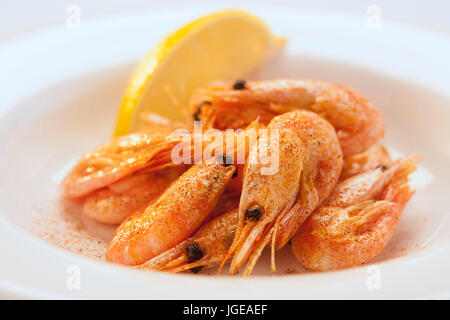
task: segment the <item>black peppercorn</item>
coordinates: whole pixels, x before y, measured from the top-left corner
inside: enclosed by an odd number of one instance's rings
[[[255,206],[248,208],[245,214],[246,219],[253,221],[258,221],[260,218],[262,214],[261,210],[259,207]]]
[[[381,164],[377,166],[376,169],[382,168],[381,169],[382,171],[386,171],[388,169],[385,165],[381,165]]]
[[[246,85],[246,81],[244,80],[236,80],[234,84],[233,85],[233,89],[237,90],[241,90],[245,89]]]

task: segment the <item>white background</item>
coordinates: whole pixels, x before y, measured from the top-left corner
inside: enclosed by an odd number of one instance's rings
[[[219,1],[212,0],[204,1],[191,0],[187,1],[171,0],[44,0],[37,1],[33,0],[0,0],[0,41],[4,41],[13,37],[45,27],[64,24],[68,15],[66,11],[69,5],[78,5],[81,9],[81,20],[110,15],[116,15],[167,8],[174,11],[190,8],[200,4],[206,8],[213,10],[227,8],[235,8],[250,9],[262,3],[286,7],[295,4],[296,6],[300,5],[306,9],[315,10],[350,13],[356,15],[365,15],[368,5],[379,5],[382,19],[392,20],[422,27],[445,33],[450,34],[450,1],[446,0],[332,0],[296,0],[279,0],[265,1],[261,0]]]

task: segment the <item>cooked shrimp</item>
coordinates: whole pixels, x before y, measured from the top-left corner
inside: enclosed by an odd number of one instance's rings
[[[142,215],[125,220],[118,228],[109,245],[106,254],[106,261],[129,265],[135,265],[144,263],[153,257],[173,247],[190,236],[202,223],[217,203],[220,196],[224,191],[226,186],[231,179],[235,171],[235,166],[219,164],[213,159],[208,163],[203,163],[192,166],[173,184],[168,188],[154,204],[146,208]]]
[[[179,151],[186,149],[182,163],[195,163],[195,139],[188,130],[184,130],[184,134],[177,132],[169,135],[165,132],[144,131],[120,137],[113,140],[101,147],[84,155],[62,181],[63,194],[67,197],[72,198],[82,197],[96,190],[107,186],[139,170],[155,171],[179,165],[172,160],[172,151],[177,146]],[[258,120],[251,122],[243,132],[233,133],[228,136],[226,132],[217,131],[203,134],[201,141],[204,150],[214,142],[217,135],[222,135],[222,150],[226,149],[230,136],[233,140],[234,160],[241,149],[246,155],[252,143],[250,137],[252,132],[257,133],[262,124]],[[239,178],[230,188],[240,191],[241,185]],[[188,135],[191,139],[184,139]]]
[[[63,195],[72,199],[84,196],[91,192],[109,185],[145,167],[152,166],[156,168],[164,168],[172,163],[170,159],[172,148],[180,142],[180,139],[160,133],[150,133],[145,131],[127,135],[114,139],[108,143],[84,155],[62,181]]]
[[[175,180],[182,174],[185,168],[181,166],[177,167],[155,172],[138,172],[129,177],[127,177],[106,187],[89,194],[85,200],[83,207],[83,213],[87,216],[99,222],[111,224],[119,224],[132,214],[141,208],[156,200],[161,193]]]
[[[359,154],[352,155],[344,158],[344,164],[340,178],[341,181],[358,174],[380,166],[389,167],[392,161],[389,153],[385,147],[382,144],[378,143],[373,146],[364,152]]]
[[[244,183],[239,208],[239,220],[236,236],[227,256],[233,256],[230,273],[236,273],[246,260],[249,260],[243,275],[250,274],[263,249],[272,238],[272,270],[275,270],[274,259],[274,250],[283,247],[286,243],[295,233],[300,225],[308,216],[329,194],[335,185],[342,168],[342,153],[333,127],[325,120],[314,113],[302,110],[298,110],[275,117],[268,126],[267,135],[261,134],[257,144],[250,152],[244,175]],[[262,174],[264,165],[260,158],[262,148],[270,153],[279,151],[278,172],[271,175]],[[271,144],[262,143],[277,131],[279,132],[279,147],[277,151]]]
[[[415,170],[415,166],[419,158],[413,155],[397,161],[388,169],[380,167],[361,174],[339,183],[325,203],[310,216],[292,240],[292,250],[297,260],[306,267],[313,270],[325,271],[357,266],[365,263],[380,253],[390,240],[405,206],[413,194],[408,184],[408,175]]]
[[[270,80],[268,81],[250,81],[242,83],[237,87],[230,82],[217,82],[208,87],[199,89],[194,93],[190,102],[190,111],[196,119],[204,121],[207,127],[212,127],[220,129],[244,127],[258,116],[265,125],[275,116],[290,111],[301,109],[312,111],[320,115],[330,122],[336,130],[343,152],[346,156],[363,152],[384,136],[384,122],[380,114],[371,101],[349,88],[338,84],[313,80]]]
[[[140,268],[158,270],[172,272],[179,272],[189,270],[196,273],[204,267],[210,267],[218,265],[226,256],[234,237],[238,219],[238,210],[237,208],[217,217],[201,227],[195,235],[182,242],[173,248],[166,251],[137,267]]]

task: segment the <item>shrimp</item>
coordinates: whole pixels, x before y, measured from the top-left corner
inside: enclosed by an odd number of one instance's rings
[[[174,146],[183,142],[178,138],[171,135],[167,136],[163,133],[142,131],[114,139],[108,143],[84,155],[66,176],[61,183],[64,196],[70,198],[79,198],[85,196],[91,192],[109,185],[146,167],[163,168],[171,165],[171,151]]]
[[[334,128],[325,120],[316,114],[308,111],[298,110],[277,116],[269,122],[267,134],[261,134],[257,143],[250,152],[244,175],[244,183],[239,208],[239,220],[235,238],[231,247],[219,270],[220,271],[229,256],[233,255],[230,269],[230,273],[236,273],[246,260],[249,260],[243,275],[249,275],[252,271],[255,264],[265,246],[272,238],[272,270],[275,271],[274,249],[282,248],[295,233],[300,225],[329,194],[336,184],[343,165],[343,155]],[[260,158],[261,150],[271,153],[279,151],[278,170],[275,174],[267,175],[262,174],[263,163]],[[268,138],[268,134],[273,135],[277,130],[279,134],[279,148],[264,143]]]
[[[107,249],[106,256],[106,261],[129,265],[137,265],[143,263],[176,245],[190,236],[202,223],[217,203],[227,184],[232,178],[235,171],[235,165],[220,164],[215,158],[208,162],[194,165],[189,169],[173,184],[167,189],[155,203],[147,207],[141,215],[131,217],[124,221],[116,231]]]
[[[302,109],[314,112],[320,115],[330,122],[336,130],[343,152],[345,156],[364,152],[384,136],[385,127],[384,122],[379,112],[372,102],[353,90],[342,85],[316,80],[271,80],[267,81],[258,81],[236,82],[233,86],[232,82],[217,82],[208,87],[198,89],[191,98],[189,109],[194,118],[205,122],[207,128],[212,127],[220,129],[233,128],[242,128],[258,116],[263,124],[268,124],[273,117],[280,114],[298,109]]]
[[[186,129],[182,132],[175,132],[169,135],[164,130],[160,132],[148,131],[138,132],[117,138],[102,146],[84,155],[61,182],[63,195],[69,198],[79,198],[87,195],[95,190],[100,189],[118,181],[140,170],[155,171],[180,165],[184,163],[194,163],[196,145],[195,136],[192,140],[192,134]],[[253,141],[247,137],[252,132],[258,133],[258,129],[263,126],[257,119],[249,124],[245,131],[231,134],[235,151],[234,160],[241,149],[246,155]],[[212,143],[217,136],[221,136],[223,142],[222,151],[230,139],[225,132],[216,132],[204,133],[200,142],[203,149]],[[186,151],[181,162],[172,162],[172,153],[174,149]],[[242,185],[239,178],[229,187],[239,192]]]
[[[137,267],[141,269],[148,269],[172,272],[179,272],[189,270],[195,273],[199,272],[204,266],[206,268],[218,265],[226,256],[234,237],[238,219],[238,210],[237,208],[215,218],[204,225],[192,236],[171,249],[168,250]]]
[[[138,172],[132,175],[88,195],[83,205],[83,213],[90,218],[99,222],[111,224],[119,224],[132,214],[137,211],[142,207],[154,202],[163,191],[186,170],[183,166],[155,172]]]
[[[389,153],[385,147],[382,144],[378,143],[373,146],[364,152],[359,154],[351,155],[353,156],[344,157],[344,164],[340,178],[341,181],[358,174],[380,166],[389,167],[392,161]]]
[[[297,260],[307,268],[313,270],[325,271],[357,266],[365,263],[380,253],[392,237],[401,214],[405,206],[414,193],[408,185],[408,175],[415,170],[415,166],[419,159],[417,155],[411,155],[405,158],[395,161],[389,169],[381,167],[365,172],[339,183],[325,203],[310,216],[292,240],[292,250]]]

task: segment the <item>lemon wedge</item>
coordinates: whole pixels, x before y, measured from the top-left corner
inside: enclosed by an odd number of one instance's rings
[[[120,107],[114,135],[119,136],[145,128],[146,123],[142,116],[145,112],[157,113],[175,121],[188,121],[187,106],[192,90],[216,79],[236,79],[246,75],[269,58],[278,53],[285,43],[284,39],[274,37],[264,23],[256,17],[243,11],[229,10],[204,16],[186,25],[168,36],[155,47],[135,69],[128,84]]]

